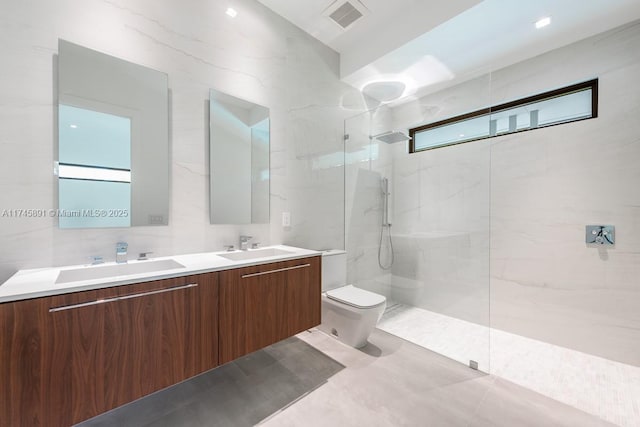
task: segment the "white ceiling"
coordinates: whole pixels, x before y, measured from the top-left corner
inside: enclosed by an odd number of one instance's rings
[[[393,82],[392,93],[398,93],[398,81],[405,85],[403,96],[435,90],[549,51],[640,18],[640,0],[486,0],[482,1],[464,0],[447,2],[440,0],[360,0],[370,11],[345,32],[322,13],[336,2],[329,0],[258,0],[341,54],[341,76],[344,81],[359,89],[376,82],[372,96],[382,98],[387,95],[379,82]],[[533,23],[543,16],[551,16],[551,25],[538,30]]]
[[[328,12],[333,11],[336,6],[343,4],[347,0],[258,0],[258,1],[341,54],[341,78],[348,75],[460,13],[482,0],[458,0],[454,1],[432,0],[348,0],[356,7],[365,11],[364,15],[345,31],[328,17]]]

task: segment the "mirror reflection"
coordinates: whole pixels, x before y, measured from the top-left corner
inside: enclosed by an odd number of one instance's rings
[[[212,224],[232,224],[269,223],[269,194],[270,188],[269,165],[270,129],[268,108],[211,89],[210,97],[210,219]]]
[[[168,224],[169,187],[168,114],[168,91],[166,74],[64,41],[60,39],[58,62],[58,200],[60,228],[120,227]]]
[[[75,212],[84,209],[96,210],[97,215],[66,216],[60,216],[60,227],[65,228],[101,226],[106,227],[127,227],[131,225],[129,212],[131,208],[131,119],[61,104],[59,108],[59,132],[60,138],[58,174],[59,178],[59,206],[66,211]],[[103,210],[115,210],[111,214],[104,217],[99,213]]]

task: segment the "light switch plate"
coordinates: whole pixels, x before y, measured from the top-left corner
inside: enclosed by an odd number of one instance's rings
[[[291,217],[290,212],[283,212],[282,215],[282,226],[285,227],[290,227],[291,225]]]

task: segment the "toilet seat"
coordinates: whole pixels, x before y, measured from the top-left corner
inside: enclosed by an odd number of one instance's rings
[[[358,288],[352,285],[348,285],[335,289],[326,292],[327,297],[331,299],[357,308],[366,309],[375,307],[385,303],[386,299],[384,296]]]

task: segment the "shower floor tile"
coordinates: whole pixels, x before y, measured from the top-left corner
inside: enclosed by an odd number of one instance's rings
[[[471,359],[479,362],[479,369],[522,386],[623,427],[640,427],[640,367],[628,365],[554,345],[482,326],[414,307],[390,302],[378,326],[382,330],[467,365]]]
[[[489,373],[489,329],[483,326],[418,308],[389,301],[387,308],[379,323],[378,328],[450,358],[466,365],[472,360],[478,363],[478,370]]]

